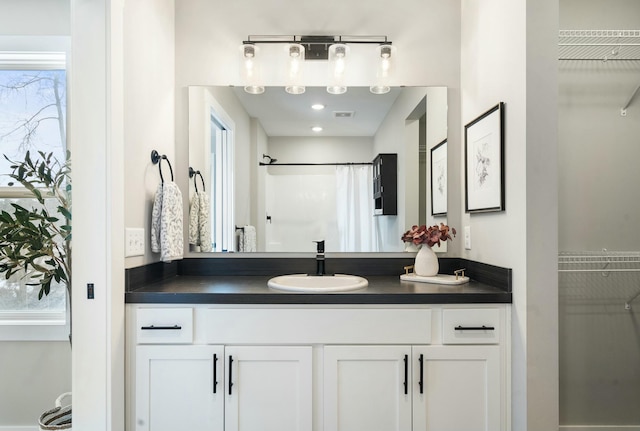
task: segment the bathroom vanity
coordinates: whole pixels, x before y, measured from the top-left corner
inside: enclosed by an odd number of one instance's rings
[[[248,430],[310,431],[395,430],[508,430],[510,426],[510,292],[476,281],[460,286],[444,286],[400,281],[397,276],[367,276],[370,285],[365,290],[331,294],[285,293],[266,288],[267,276],[179,276],[128,292],[126,297],[128,398],[127,402],[128,430],[158,431],[182,429],[215,431]]]

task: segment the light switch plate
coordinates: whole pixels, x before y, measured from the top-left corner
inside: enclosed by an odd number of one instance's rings
[[[144,228],[125,228],[125,257],[128,257],[144,255],[145,251],[145,232]]]
[[[465,226],[464,229],[464,246],[466,250],[470,250],[472,248],[471,247],[470,226]]]

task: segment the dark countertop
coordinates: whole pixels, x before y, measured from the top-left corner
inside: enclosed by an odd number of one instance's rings
[[[441,304],[512,303],[512,296],[510,292],[472,280],[468,284],[458,285],[446,285],[401,281],[397,275],[392,276],[380,275],[365,275],[370,285],[365,289],[350,292],[328,293],[297,293],[277,291],[267,287],[267,282],[271,276],[248,275],[200,276],[187,276],[177,275],[155,283],[144,285],[125,294],[125,303],[188,304]]]

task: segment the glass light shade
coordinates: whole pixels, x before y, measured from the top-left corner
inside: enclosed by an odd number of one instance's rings
[[[349,49],[348,45],[337,43],[339,44],[334,44],[329,47],[328,60],[328,80],[329,84],[327,87],[327,91],[331,94],[342,94],[346,92],[347,88],[345,84],[345,74]]]
[[[384,44],[376,47],[376,83],[370,87],[370,91],[375,94],[384,94],[390,91],[389,81],[393,71],[393,66],[396,54],[396,48],[388,44]]]
[[[262,83],[261,68],[259,53],[259,47],[252,44],[244,44],[240,46],[241,54],[241,72],[244,83],[244,89],[247,93],[254,94],[259,94],[264,93],[265,89]]]
[[[303,45],[299,44],[289,44],[286,48],[288,55],[288,79],[285,88],[285,92],[292,94],[301,94],[305,92],[305,86],[301,84],[303,72],[302,72],[305,56],[305,49]]]

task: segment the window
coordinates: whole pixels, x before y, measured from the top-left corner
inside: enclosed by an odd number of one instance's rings
[[[12,202],[27,208],[40,205],[21,185],[13,184],[11,178],[6,175],[11,172],[9,160],[22,161],[26,152],[36,153],[40,151],[53,154],[59,160],[64,161],[66,150],[66,56],[64,52],[18,52],[0,51],[0,211],[13,211]],[[66,291],[64,285],[53,285],[49,294],[38,301],[39,286],[30,286],[27,278],[15,276],[7,280],[0,274],[0,338],[24,339],[24,331],[15,331],[16,327],[27,326],[61,326],[65,338],[69,330],[64,328],[66,324]],[[46,206],[54,213],[57,202],[48,198]],[[10,330],[15,335],[6,336]],[[52,333],[50,328],[44,332]],[[48,339],[53,335],[44,335]]]

